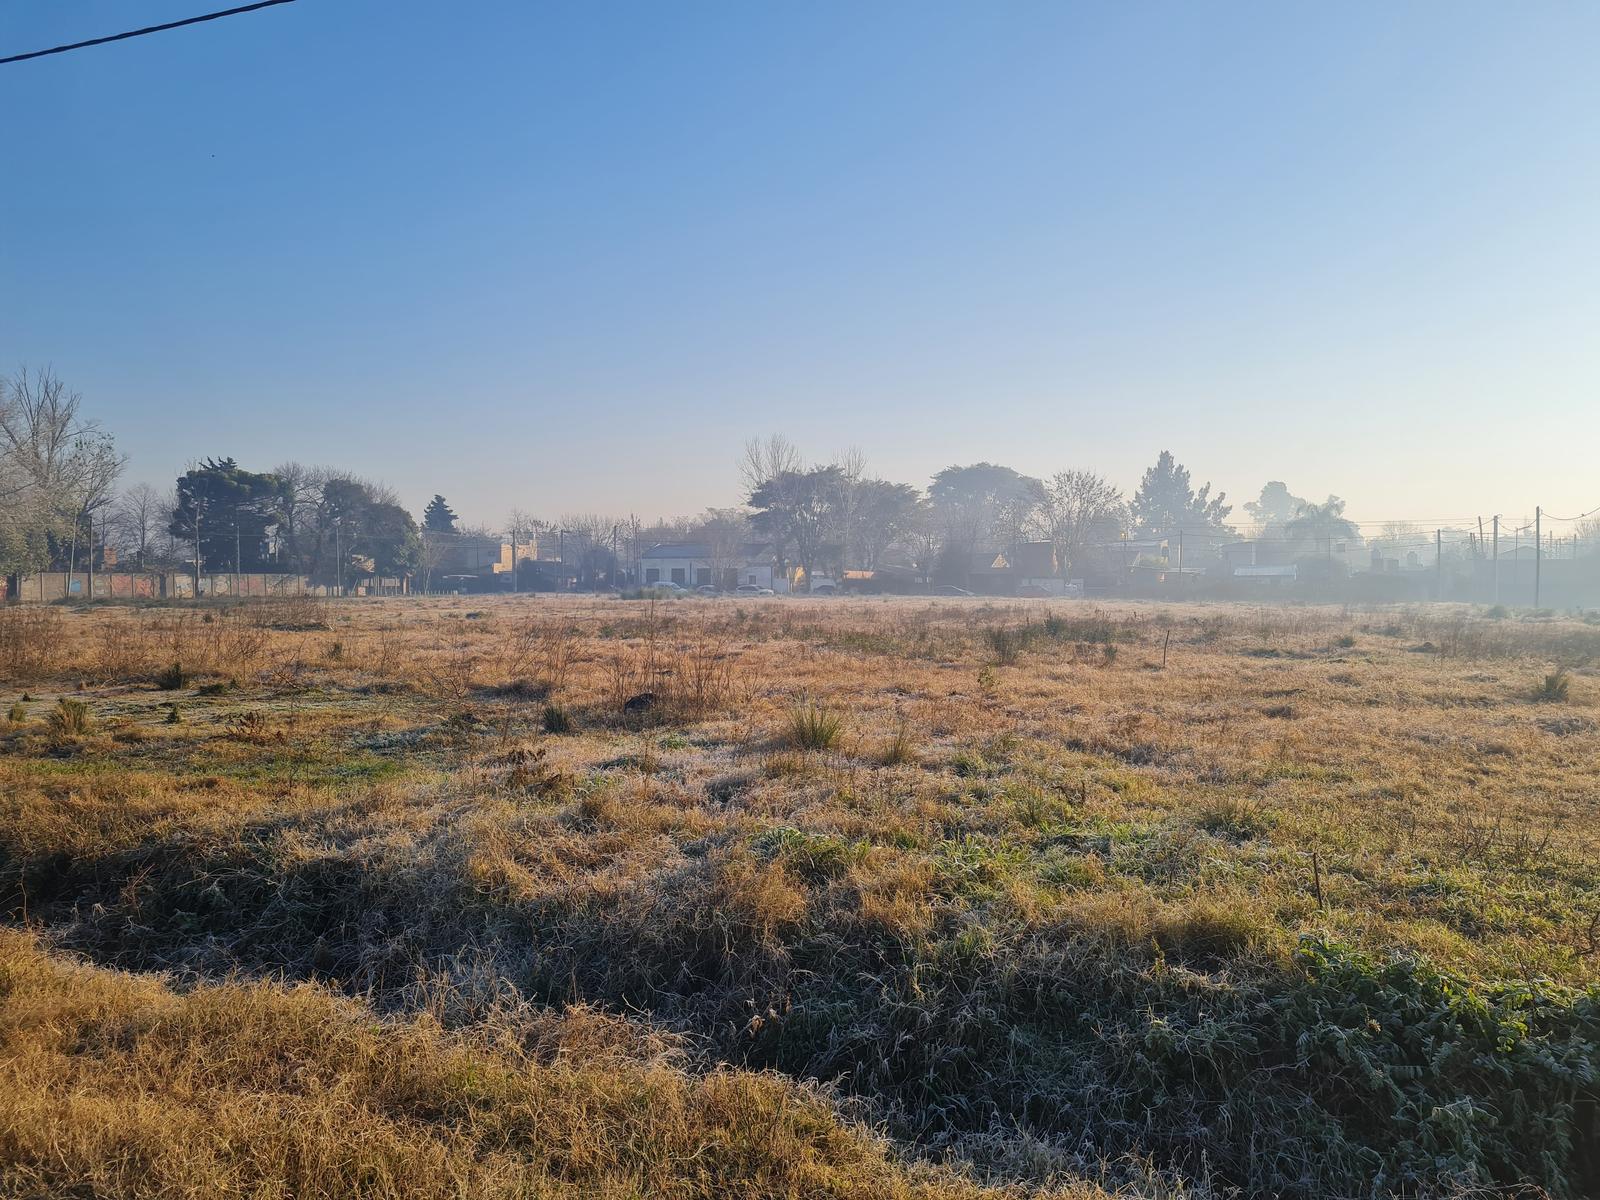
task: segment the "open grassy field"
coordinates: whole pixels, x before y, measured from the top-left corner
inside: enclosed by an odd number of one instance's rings
[[[1600,625],[1569,619],[1467,612],[906,600],[563,601],[546,597],[271,603],[241,609],[0,610],[0,1038],[0,1194],[11,1196],[948,1196],[1064,1194],[1457,1195],[1522,1185],[1564,1197],[1600,1191]]]

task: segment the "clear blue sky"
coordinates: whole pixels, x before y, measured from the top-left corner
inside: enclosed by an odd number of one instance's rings
[[[191,458],[227,453],[261,470],[286,457],[336,464],[388,480],[413,507],[442,490],[467,520],[496,523],[513,503],[532,511],[684,512],[737,498],[735,459],[745,438],[781,429],[817,458],[858,445],[879,473],[920,483],[944,464],[991,458],[1030,473],[1094,466],[1129,488],[1162,447],[1242,502],[1272,477],[1313,498],[1336,491],[1359,519],[1580,510],[1600,503],[1600,11],[1595,3],[570,3],[305,0],[258,14],[0,69],[0,365],[53,363],[122,440],[135,478],[164,483]],[[5,0],[0,45],[10,53],[225,7],[221,0]]]

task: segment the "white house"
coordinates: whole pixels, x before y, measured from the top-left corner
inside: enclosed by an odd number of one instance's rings
[[[751,585],[781,591],[786,590],[786,581],[776,569],[771,544],[762,542],[722,545],[698,543],[661,543],[641,554],[642,584],[676,583],[684,587],[715,586],[722,590],[731,591],[740,586]]]

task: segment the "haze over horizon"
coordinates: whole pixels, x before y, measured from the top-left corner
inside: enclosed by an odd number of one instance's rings
[[[475,6],[303,1],[231,20],[0,69],[0,151],[15,169],[0,193],[0,369],[51,364],[132,456],[126,480],[167,484],[192,459],[226,454],[259,471],[287,458],[339,466],[392,483],[415,513],[437,491],[469,522],[495,525],[510,508],[671,516],[739,501],[737,456],[746,438],[781,430],[817,459],[859,446],[877,474],[923,486],[941,466],[990,459],[1031,475],[1089,466],[1130,490],[1163,448],[1241,505],[1272,478],[1311,498],[1340,494],[1357,520],[1464,520],[1475,514],[1574,513],[1600,504],[1592,451],[1600,442],[1600,72],[1600,7],[1479,4],[1197,9],[1063,5]],[[0,13],[0,54],[193,15],[185,0],[99,2]]]

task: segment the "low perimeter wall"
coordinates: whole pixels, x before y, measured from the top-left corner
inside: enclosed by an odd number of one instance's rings
[[[48,603],[71,599],[196,599],[196,578],[189,572],[97,572],[92,576],[82,571],[0,576],[0,602]],[[301,595],[329,596],[333,590],[299,575],[271,573],[218,573],[199,576],[198,598],[261,598]],[[398,594],[406,590],[400,580],[373,579],[349,591],[358,595]]]

